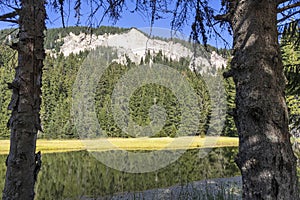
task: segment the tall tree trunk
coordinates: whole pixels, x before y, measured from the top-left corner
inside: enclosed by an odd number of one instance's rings
[[[46,14],[45,9],[44,0],[21,0],[21,9],[19,12],[19,41],[14,47],[18,52],[18,64],[14,81],[9,86],[13,91],[12,99],[9,106],[12,111],[12,115],[9,122],[9,126],[11,130],[9,155],[6,162],[7,166],[5,185],[3,196],[3,200],[29,200],[34,199],[34,187],[41,162],[40,159],[40,154],[35,154],[37,133],[41,129],[40,122],[41,86],[41,79],[43,63],[45,56],[43,44],[44,40],[45,20]]]
[[[234,56],[232,62],[232,73],[236,86],[236,106],[235,119],[239,135],[239,152],[236,160],[237,164],[241,171],[243,182],[243,199],[248,200],[274,200],[278,199],[293,200],[299,199],[297,188],[296,159],[292,150],[288,128],[288,115],[284,97],[285,79],[283,72],[283,66],[278,43],[277,20],[277,5],[276,1],[270,0],[261,1],[253,0],[241,0],[236,2],[230,21],[233,29],[234,41]]]

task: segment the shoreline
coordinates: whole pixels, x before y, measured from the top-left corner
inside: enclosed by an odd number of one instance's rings
[[[187,200],[191,199],[201,199],[205,200],[212,199],[222,196],[222,199],[238,200],[242,199],[241,193],[242,183],[242,179],[240,175],[235,177],[223,178],[218,178],[206,180],[196,181],[183,185],[176,185],[164,188],[159,188],[136,192],[126,192],[103,197],[82,197],[78,199],[83,200],[154,200],[152,199],[169,200],[169,199],[176,200],[183,199]]]

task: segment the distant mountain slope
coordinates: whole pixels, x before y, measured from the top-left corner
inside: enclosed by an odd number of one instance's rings
[[[169,59],[179,61],[181,57],[187,58],[194,62],[197,69],[201,72],[209,72],[213,67],[214,71],[220,68],[225,68],[226,66],[227,59],[217,54],[216,51],[209,52],[205,51],[203,47],[199,46],[201,53],[202,54],[193,59],[194,53],[192,47],[189,48],[188,46],[176,41],[156,38],[149,38],[142,32],[134,28],[133,28],[122,33],[110,34],[105,33],[101,35],[81,33],[77,35],[72,32],[60,40],[61,44],[59,52],[67,56],[72,53],[77,54],[82,51],[95,49],[98,47],[104,46],[113,47],[117,49],[119,53],[119,62],[122,63],[126,62],[126,56],[130,58],[131,61],[138,63],[146,57],[147,53],[155,55],[161,52],[163,56]]]
[[[63,43],[62,44],[62,39],[72,33],[73,34],[78,35],[82,33],[86,34],[87,35],[95,35],[95,36],[107,34],[119,34],[129,30],[128,28],[123,28],[107,26],[102,26],[98,28],[82,27],[74,26],[70,26],[72,27],[60,28],[48,29],[46,32],[45,47],[46,49],[50,49],[59,48]]]
[[[46,31],[45,47],[48,53],[54,55],[58,53],[63,53],[66,57],[72,53],[77,54],[82,51],[91,50],[103,46],[113,47],[117,49],[119,54],[118,62],[124,64],[128,56],[130,60],[138,64],[143,60],[144,60],[147,54],[156,55],[160,52],[165,57],[169,59],[178,61],[181,57],[189,59],[191,62],[190,68],[194,67],[201,73],[207,72],[214,73],[218,69],[226,67],[227,59],[216,53],[219,50],[211,46],[210,45],[207,52],[200,44],[197,48],[197,56],[195,56],[193,47],[189,42],[178,39],[170,39],[155,37],[150,38],[143,32],[135,28],[130,29],[104,26],[98,28],[78,27],[73,27],[50,29]],[[14,41],[17,33],[12,29],[0,30],[0,41],[7,43],[10,43]]]

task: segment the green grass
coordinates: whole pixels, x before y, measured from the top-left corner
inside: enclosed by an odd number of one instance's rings
[[[89,140],[51,140],[39,139],[37,142],[37,151],[41,151],[44,153],[63,152],[85,150],[87,145],[89,150],[97,151],[114,150],[143,150],[184,149],[206,148],[213,147],[221,147],[238,146],[238,138],[234,137],[208,137],[202,138],[198,136],[189,137],[169,138],[170,137],[156,138],[104,138]],[[8,154],[9,146],[9,140],[0,140],[0,154]]]

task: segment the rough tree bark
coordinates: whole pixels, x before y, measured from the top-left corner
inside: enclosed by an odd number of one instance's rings
[[[44,41],[45,19],[46,17],[45,4],[44,0],[21,0],[21,8],[18,12],[19,16],[19,42],[12,46],[18,51],[18,65],[15,70],[16,72],[15,78],[9,86],[13,91],[12,99],[9,106],[12,111],[12,115],[8,124],[11,130],[9,155],[6,162],[7,166],[5,185],[3,196],[3,200],[29,200],[34,199],[34,187],[41,162],[39,153],[35,155],[37,131],[41,129],[40,122],[40,118],[39,114],[41,101],[41,81],[43,62],[45,55],[43,43]]]
[[[248,200],[269,200],[284,199],[294,200],[299,199],[297,188],[296,159],[293,153],[288,128],[288,120],[287,109],[284,98],[285,78],[283,72],[283,66],[280,53],[278,41],[277,22],[277,2],[273,0],[258,1],[256,0],[243,0],[239,1],[231,1],[231,12],[226,16],[232,26],[234,39],[234,48],[232,63],[232,70],[227,75],[232,75],[236,85],[236,103],[235,120],[239,135],[239,151],[236,162],[242,173],[243,187],[243,199]]]

